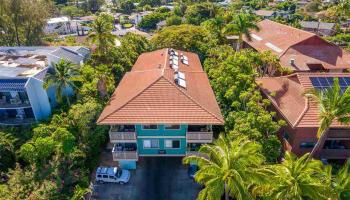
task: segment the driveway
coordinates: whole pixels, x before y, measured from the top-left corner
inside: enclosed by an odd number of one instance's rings
[[[145,158],[140,158],[137,164],[137,169],[131,171],[131,178],[129,183],[125,185],[111,184],[97,184],[98,198],[95,199],[112,200],[195,200],[200,189],[200,186],[187,176],[187,166],[182,165],[181,158],[175,157],[147,157]]]

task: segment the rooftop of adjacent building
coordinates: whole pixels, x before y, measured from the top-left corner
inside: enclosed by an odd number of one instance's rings
[[[328,70],[337,69],[346,69],[350,68],[350,54],[341,48],[333,44],[326,41],[315,34],[289,26],[268,20],[264,20],[258,23],[261,31],[253,31],[251,35],[252,39],[250,40],[244,37],[246,43],[257,51],[270,51],[280,59],[282,66],[288,67],[294,71],[309,71],[316,67]]]
[[[181,51],[170,49],[161,49],[156,51],[141,54],[135,63],[131,71],[125,74],[98,120],[98,124],[141,124],[154,123],[187,124],[223,124],[223,119],[218,105],[206,74],[202,68],[198,55],[194,53]]]
[[[28,77],[35,76],[39,74],[47,68],[51,59],[47,58],[51,56],[53,57],[63,59],[70,62],[75,63],[79,63],[83,60],[89,55],[90,51],[89,49],[84,47],[78,46],[72,46],[70,47],[0,47],[0,77],[3,78]]]
[[[69,20],[69,18],[65,16],[60,17],[52,18],[51,18],[47,20],[47,23],[50,24],[61,23],[70,21]]]
[[[333,78],[338,77],[342,91],[343,91],[350,86],[350,73],[316,73],[318,72],[311,73],[301,72],[299,73],[295,73],[287,76],[277,77],[269,77],[257,78],[256,81],[264,94],[269,98],[276,109],[292,127],[318,127],[319,125],[318,105],[315,101],[308,99],[304,96],[304,92],[312,88],[321,89],[329,88],[333,86]],[[341,127],[348,126],[337,122],[333,122],[332,127]]]
[[[316,21],[301,21],[300,24],[302,28],[319,29],[332,30],[334,28],[335,24],[335,23],[320,22]]]

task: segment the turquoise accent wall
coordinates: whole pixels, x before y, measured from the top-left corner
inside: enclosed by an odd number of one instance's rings
[[[122,169],[136,169],[136,161],[118,161],[119,163],[119,167]]]
[[[139,156],[148,155],[165,155],[163,156],[170,155],[185,155],[186,151],[186,138],[138,138],[137,140],[138,152]],[[158,139],[159,143],[159,148],[152,149],[150,148],[143,148],[143,140],[145,140],[146,139]],[[166,139],[180,140],[180,148],[177,149],[165,148],[165,140],[168,140]],[[159,152],[160,150],[164,150],[165,152],[164,154],[160,154]]]
[[[187,129],[187,125],[180,125],[180,129],[176,130],[165,130],[164,125],[158,125],[158,129],[154,130],[146,130],[142,129],[142,125],[135,125],[137,135],[140,136],[186,136]]]

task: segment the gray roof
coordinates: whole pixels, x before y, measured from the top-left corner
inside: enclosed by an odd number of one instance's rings
[[[84,56],[83,56],[79,53],[78,53],[71,49],[63,47],[61,47],[51,52],[50,54],[65,60],[75,64],[80,64],[80,62],[84,60]]]
[[[332,30],[334,28],[335,24],[335,23],[318,22],[316,21],[301,21],[300,24],[302,28],[306,28],[317,29],[319,26],[319,29]]]
[[[90,54],[90,50],[88,48],[80,46],[65,46],[61,47],[47,46],[32,46],[30,47],[0,47],[0,79],[7,78],[24,77],[28,77],[33,76],[37,78],[42,80],[45,75],[47,70],[43,70],[48,67],[49,63],[48,62],[50,58],[48,57],[53,57],[71,62],[75,64],[79,64],[87,59]]]

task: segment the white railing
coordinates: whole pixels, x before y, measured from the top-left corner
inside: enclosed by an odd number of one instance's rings
[[[109,132],[110,141],[111,143],[126,142],[136,142],[136,133],[134,132],[121,132],[117,130],[111,128]]]
[[[186,156],[196,156],[201,157],[208,158],[208,155],[197,151],[193,151],[189,150],[191,151],[186,151]]]
[[[188,143],[211,143],[213,139],[213,132],[187,132],[186,136],[187,142]]]
[[[137,151],[112,151],[113,156],[113,160],[115,161],[122,160],[138,160],[138,155]]]

